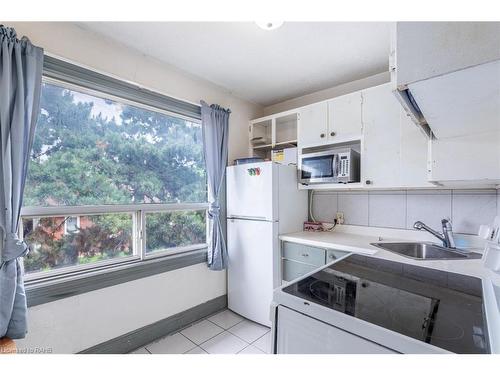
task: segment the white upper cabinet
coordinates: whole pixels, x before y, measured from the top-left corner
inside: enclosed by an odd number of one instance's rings
[[[422,131],[418,129],[403,108],[400,107],[400,186],[411,188],[428,188],[436,186],[428,181],[428,139]]]
[[[354,93],[338,97],[333,99],[328,102],[328,139],[329,143],[334,143],[347,141],[360,138],[362,130],[362,111],[361,107],[362,103],[362,99],[361,92],[356,92]]]
[[[322,145],[328,143],[327,131],[328,133],[328,106],[326,102],[323,102],[314,104],[301,108],[300,112],[298,132],[298,141],[299,147],[304,147]]]
[[[389,85],[382,85],[363,91],[363,137],[364,135],[361,157],[361,172],[362,182],[368,187],[373,186],[374,188],[385,187],[396,187],[400,185],[400,106],[390,89]]]
[[[434,187],[427,180],[427,155],[428,141],[424,134],[416,127],[405,113],[391,89],[391,84],[386,84],[363,91],[363,135],[362,168],[361,166],[362,177],[365,187],[382,188],[411,187]]]
[[[298,135],[298,139],[299,147],[307,147],[338,143],[360,139],[362,131],[362,111],[361,107],[362,101],[361,91],[338,97],[328,101],[310,105],[302,108],[300,112],[300,119]]]

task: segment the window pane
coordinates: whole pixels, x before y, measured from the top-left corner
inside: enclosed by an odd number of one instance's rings
[[[201,211],[182,211],[163,213],[150,213],[146,214],[146,252],[148,253],[197,244],[202,244],[206,243],[206,210]]]
[[[79,217],[75,217],[73,216],[71,217],[66,217],[65,220],[65,232],[68,233],[76,233],[79,229]]]
[[[23,218],[24,239],[30,246],[30,252],[24,260],[25,269],[27,273],[51,270],[63,267],[92,263],[104,260],[130,256],[133,252],[133,240],[132,233],[133,223],[132,214],[127,213],[121,214],[85,215],[74,217],[59,216],[55,217]],[[67,225],[69,221],[74,224],[73,230]]]
[[[202,155],[202,141],[200,124],[179,118],[101,98],[74,90],[70,90],[56,85],[44,83],[42,87],[41,108],[37,124],[24,197],[24,206],[62,206],[114,204],[189,202],[207,202],[205,170]]]

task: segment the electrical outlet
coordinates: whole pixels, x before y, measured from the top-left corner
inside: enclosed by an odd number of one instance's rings
[[[343,224],[344,222],[344,213],[342,212],[337,212],[336,214],[337,224]]]

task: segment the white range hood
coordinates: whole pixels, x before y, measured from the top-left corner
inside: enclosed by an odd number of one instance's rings
[[[439,186],[456,187],[500,187],[500,22],[401,22],[395,24],[392,32],[390,65],[393,90],[409,117],[428,137],[428,181]]]
[[[428,136],[433,135],[436,139],[456,137],[474,133],[500,131],[500,22],[403,22],[395,24],[392,36],[391,67],[391,79],[396,93],[407,112],[413,120]]]

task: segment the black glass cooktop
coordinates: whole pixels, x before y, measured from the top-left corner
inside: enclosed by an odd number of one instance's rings
[[[481,280],[473,277],[359,255],[350,256],[306,278],[284,288],[285,292],[377,325],[455,353],[489,353],[486,323],[484,315]]]

